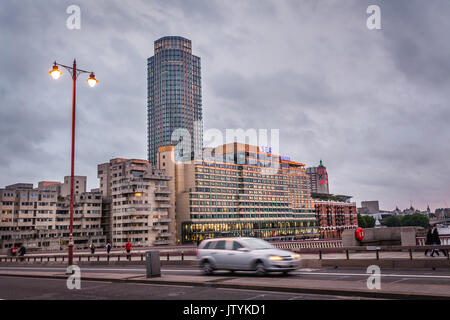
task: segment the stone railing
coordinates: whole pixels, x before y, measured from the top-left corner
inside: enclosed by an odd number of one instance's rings
[[[450,235],[440,235],[441,245],[450,245]],[[417,237],[416,240],[416,244],[419,246],[424,246],[426,241],[426,237]]]

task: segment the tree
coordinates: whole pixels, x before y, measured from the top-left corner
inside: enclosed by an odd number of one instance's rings
[[[374,227],[376,222],[375,218],[374,218],[370,216],[362,216],[359,214],[357,215],[358,221],[358,226],[362,228],[372,228]]]
[[[402,224],[402,222],[400,218],[396,216],[390,216],[388,217],[387,217],[384,224],[388,227],[400,227]]]
[[[423,214],[415,213],[416,214],[406,215],[402,217],[392,216],[391,216],[386,219],[384,223],[387,227],[413,226],[418,226],[426,228],[429,224],[429,218]]]
[[[401,225],[404,226],[418,226],[426,228],[429,224],[429,219],[427,216],[417,213],[413,214],[404,216],[401,220]]]

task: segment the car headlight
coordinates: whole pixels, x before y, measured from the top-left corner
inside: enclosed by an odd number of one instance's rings
[[[279,261],[283,260],[283,258],[279,256],[271,256],[270,255],[269,260],[274,261]]]
[[[300,254],[293,254],[290,256],[294,259],[298,259],[296,260],[300,259],[301,255],[300,257]]]

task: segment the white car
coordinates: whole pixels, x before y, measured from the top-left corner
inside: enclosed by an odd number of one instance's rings
[[[282,272],[286,274],[299,268],[300,255],[292,252],[276,248],[266,241],[260,239],[250,238],[224,238],[210,239],[202,241],[198,247],[197,252],[197,258],[198,264],[205,274],[211,274],[216,270],[245,271],[256,271],[257,275],[262,275],[268,272]]]

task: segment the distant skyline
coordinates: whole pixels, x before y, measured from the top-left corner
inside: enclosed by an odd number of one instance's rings
[[[418,0],[379,1],[375,0],[250,0],[246,1],[200,0],[62,1],[58,0],[28,1],[4,0],[0,9],[0,40],[4,44],[0,58],[0,187],[19,182],[61,181],[70,171],[71,82],[67,72],[56,82],[47,73],[55,60],[69,65],[75,57],[80,68],[94,71],[99,84],[91,90],[82,77],[78,80],[76,161],[75,174],[88,176],[88,188],[98,187],[97,165],[116,157],[147,159],[147,58],[153,55],[153,42],[164,36],[180,36],[191,40],[197,56],[202,58],[203,129],[280,129],[281,154],[313,167],[322,159],[328,171],[330,193],[352,195],[354,201],[379,200],[381,209],[409,208],[411,204],[422,210],[448,207],[450,191],[450,147],[448,140],[450,133],[450,44],[448,40],[450,1],[438,0],[429,3]],[[66,28],[67,7],[73,4],[81,7],[81,30],[70,30]],[[380,5],[382,30],[369,30],[366,25],[368,5]]]

